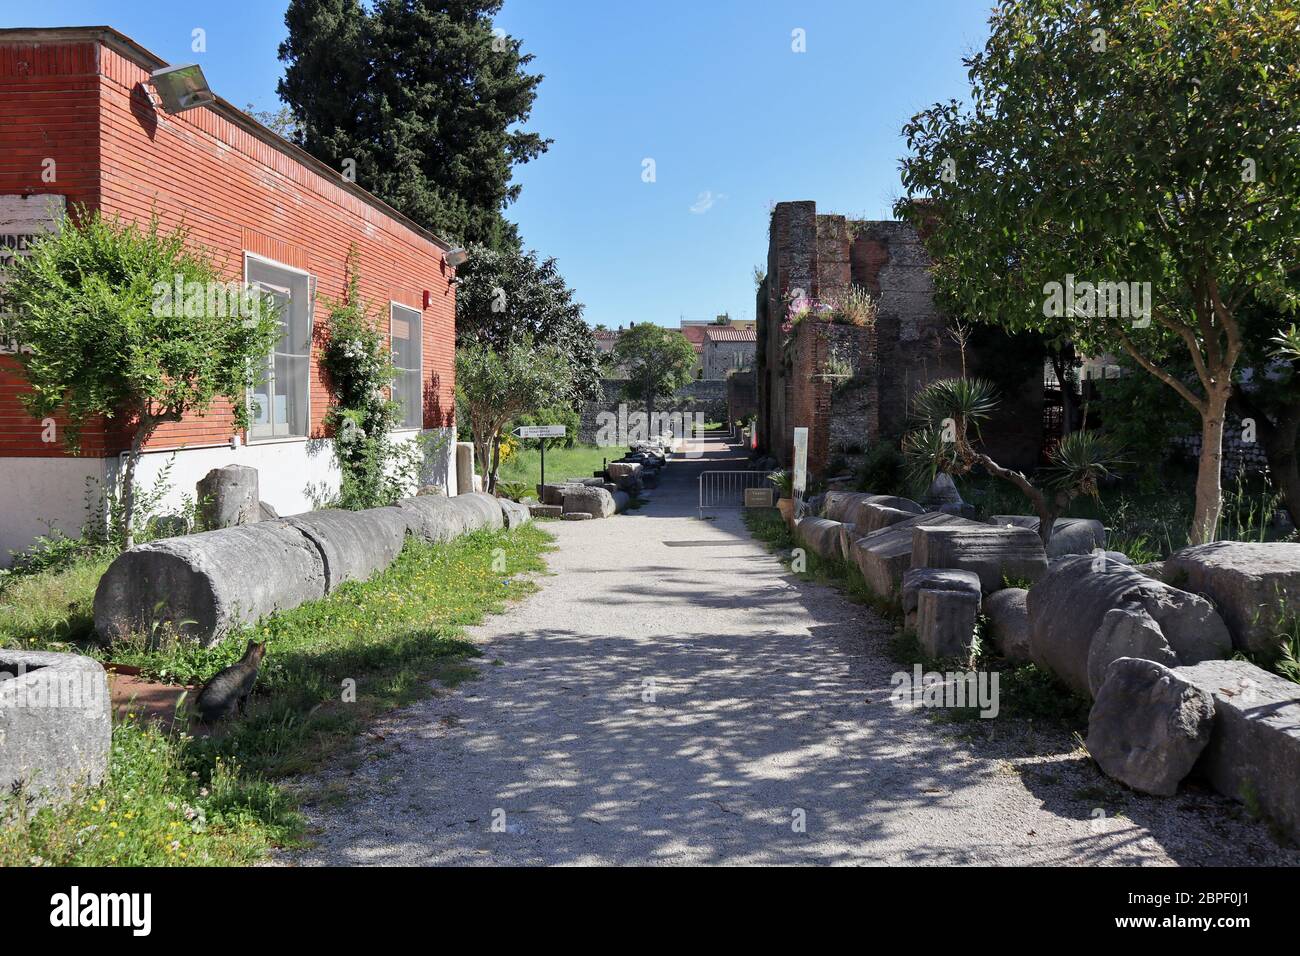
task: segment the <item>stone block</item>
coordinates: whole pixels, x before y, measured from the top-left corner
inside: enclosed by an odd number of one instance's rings
[[[1105,548],[1106,536],[1104,525],[1099,520],[1078,518],[1058,518],[1053,524],[1053,533],[1046,550],[1049,559],[1074,554],[1091,554],[1096,550]],[[1012,525],[1028,529],[1037,534],[1039,530],[1040,520],[1036,515],[993,515],[988,522],[996,526]]]
[[[576,513],[585,513],[597,518],[612,517],[616,512],[616,502],[613,496],[603,488],[588,486],[569,486],[565,491],[563,498],[563,514]]]
[[[1209,742],[1196,767],[1221,794],[1240,800],[1277,822],[1294,841],[1300,842],[1300,685],[1250,664],[1246,661],[1208,661],[1176,670],[1181,677],[1214,696],[1215,716]]]
[[[973,524],[955,527],[918,525],[913,529],[912,567],[953,568],[973,571],[979,576],[983,590],[988,593],[1004,588],[1006,579],[1037,580],[1047,569],[1046,555],[1037,534],[1024,528]]]
[[[1228,627],[1237,648],[1267,661],[1275,660],[1281,649],[1281,635],[1288,622],[1300,617],[1300,543],[1256,543],[1221,541],[1187,548],[1168,558],[1164,564],[1165,575],[1187,590],[1207,596],[1214,602]]]
[[[1090,713],[1086,747],[1105,774],[1145,793],[1170,797],[1190,772],[1210,741],[1216,708],[1213,696],[1190,680],[1181,671],[1150,660],[1122,657],[1109,664]]]
[[[1007,660],[1019,662],[1030,662],[1030,634],[1027,604],[1028,590],[1019,588],[1004,588],[993,593],[984,600],[984,613],[989,622],[989,636],[995,648]]]
[[[81,655],[0,648],[0,794],[8,795],[20,790],[32,808],[66,802],[78,788],[98,786],[107,775],[111,741],[111,703],[107,676],[99,662]]]
[[[196,485],[197,502],[203,526],[209,530],[218,530],[261,521],[259,474],[255,467],[233,464],[210,470]]]
[[[881,598],[891,598],[899,590],[903,575],[911,566],[913,529],[920,524],[935,526],[956,525],[975,527],[987,527],[960,517],[935,513],[928,513],[911,518],[863,536],[853,543],[853,557],[868,587]]]
[[[923,650],[931,657],[961,656],[969,653],[973,639],[980,603],[979,595],[965,591],[922,589],[917,593],[917,638]]]

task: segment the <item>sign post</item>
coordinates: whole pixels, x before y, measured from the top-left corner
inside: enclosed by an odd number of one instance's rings
[[[808,427],[798,427],[793,430],[794,458],[794,469],[792,494],[795,502],[795,517],[802,517],[803,511],[803,501],[807,483]]]
[[[522,426],[515,429],[513,434],[520,439],[542,439],[540,447],[540,485],[545,487],[545,439],[561,437],[565,437],[567,433],[566,425],[544,425],[542,426]]]

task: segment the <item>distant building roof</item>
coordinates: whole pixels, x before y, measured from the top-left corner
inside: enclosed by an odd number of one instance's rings
[[[599,340],[616,340],[618,337],[618,332],[605,329],[594,330],[594,337]]]
[[[756,328],[737,328],[729,326],[705,326],[700,328],[705,337],[715,342],[756,342]]]

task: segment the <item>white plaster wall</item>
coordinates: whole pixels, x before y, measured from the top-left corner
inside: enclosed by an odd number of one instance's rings
[[[95,458],[47,457],[0,457],[0,567],[8,567],[12,564],[11,552],[27,550],[37,535],[48,534],[52,526],[75,538],[80,532],[86,517],[87,479],[104,482],[104,460]]]
[[[329,440],[299,440],[246,445],[173,449],[146,452],[137,466],[136,485],[148,491],[169,463],[168,490],[155,513],[165,514],[183,509],[186,496],[194,500],[196,483],[212,469],[235,463],[253,467],[259,470],[259,495],[283,516],[302,513],[315,507],[311,492],[328,497],[338,492],[340,476]],[[47,533],[51,524],[73,537],[80,532],[87,516],[87,478],[95,480],[100,488],[114,485],[121,465],[121,458],[0,458],[0,568],[12,564],[10,552],[26,550],[37,535]],[[455,427],[426,430],[432,439],[421,476],[421,484],[439,486],[449,495],[457,494],[454,461]],[[413,441],[421,432],[413,431],[396,434],[396,441]],[[438,436],[446,439],[438,448]]]

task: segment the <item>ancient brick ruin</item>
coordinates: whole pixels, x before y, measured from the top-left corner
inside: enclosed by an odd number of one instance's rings
[[[930,380],[961,374],[961,354],[950,319],[935,306],[929,259],[919,233],[908,223],[896,221],[853,221],[843,216],[818,214],[813,201],[777,203],[770,222],[767,274],[758,291],[757,394],[760,448],[786,464],[791,460],[793,428],[809,427],[809,469],[817,475],[840,456],[851,462],[879,441],[895,440],[906,429],[910,398]],[[983,433],[990,453],[1005,464],[1026,468],[1036,464],[1043,444],[1043,382],[1041,358],[1021,343],[1011,351],[1005,335],[979,328],[967,348],[968,374],[993,377],[1001,388],[1002,408]],[[866,289],[878,301],[877,318],[872,328],[805,320],[786,333],[787,307],[794,298],[832,299],[852,285]],[[830,358],[851,364],[852,377],[833,377],[824,372]],[[1025,360],[1009,370],[1005,361],[1009,350]]]

